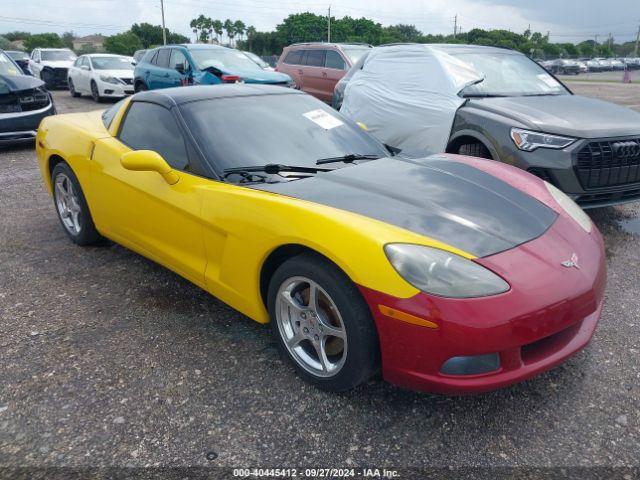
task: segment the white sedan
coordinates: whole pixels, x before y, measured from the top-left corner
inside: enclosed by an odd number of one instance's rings
[[[108,54],[87,54],[78,57],[68,72],[68,87],[72,96],[77,97],[83,94],[89,94],[97,103],[104,98],[121,98],[134,92],[133,79],[134,68],[131,57]]]

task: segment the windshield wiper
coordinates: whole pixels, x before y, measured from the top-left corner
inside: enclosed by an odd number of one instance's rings
[[[500,94],[480,93],[466,93],[468,94],[463,94],[463,98],[485,98],[502,97],[506,97],[509,95]]]
[[[382,157],[380,155],[370,154],[349,154],[341,156],[324,158],[316,161],[316,165],[328,164],[333,163],[342,162],[347,163],[351,163],[358,160],[376,160]]]
[[[331,171],[333,169],[327,168],[301,166],[297,166],[277,164],[268,164],[260,166],[252,166],[228,168],[223,171],[224,178],[227,178],[229,175],[236,174],[246,177],[246,175],[255,172],[263,172],[269,175],[276,175],[284,172],[303,173],[314,173]]]

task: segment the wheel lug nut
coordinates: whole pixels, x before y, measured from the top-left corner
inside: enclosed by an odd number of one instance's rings
[[[317,342],[319,340],[319,336],[318,335],[314,335],[314,338]]]
[[[304,327],[303,330],[303,331],[306,335],[309,331],[307,327]]]

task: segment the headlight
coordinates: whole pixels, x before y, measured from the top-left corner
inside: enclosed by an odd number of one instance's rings
[[[549,192],[560,206],[588,233],[592,231],[592,222],[589,216],[568,196],[550,183],[545,181],[545,184]]]
[[[509,290],[509,285],[502,278],[478,264],[455,254],[438,249],[419,245],[397,243],[386,245],[384,249],[387,257],[392,265],[402,278],[418,289],[426,293],[447,297],[460,298],[468,298],[495,295]]]
[[[518,149],[525,151],[532,151],[538,148],[563,149],[576,141],[576,138],[565,137],[538,132],[525,130],[517,128],[511,128],[510,135]]]
[[[109,76],[102,76],[101,74],[100,79],[103,81],[107,83],[115,84],[119,84],[120,82],[117,78]]]

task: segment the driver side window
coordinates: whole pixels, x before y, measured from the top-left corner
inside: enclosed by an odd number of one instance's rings
[[[190,171],[187,151],[183,135],[173,115],[168,109],[156,104],[134,101],[129,108],[124,119],[118,135],[120,141],[134,150],[153,150],[162,156],[172,168],[184,171]]]
[[[169,68],[170,68],[175,70],[178,65],[182,65],[185,71],[189,69],[189,65],[188,61],[186,57],[181,50],[177,49],[172,49],[169,64]]]

